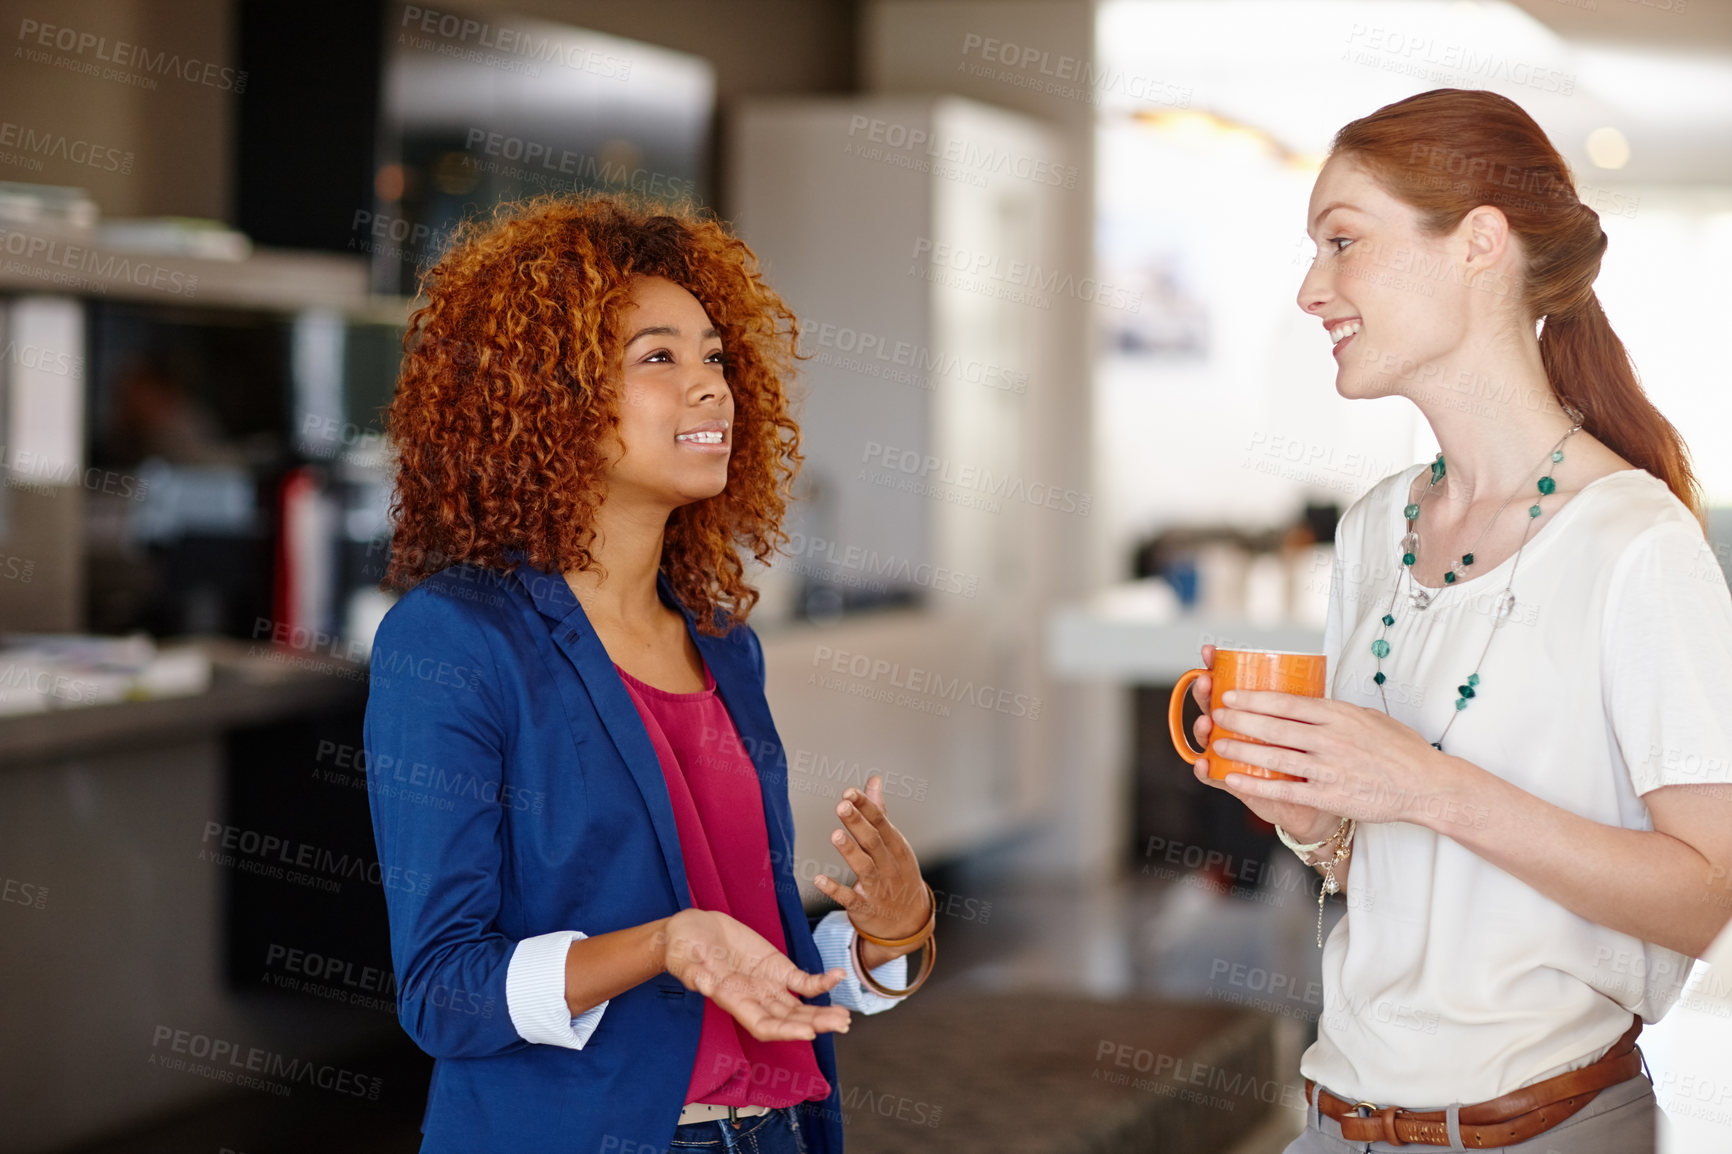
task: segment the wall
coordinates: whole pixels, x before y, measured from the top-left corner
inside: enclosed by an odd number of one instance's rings
[[[225,0],[57,0],[52,5],[24,0],[0,0],[0,27],[7,43],[7,65],[0,73],[0,118],[21,130],[66,140],[38,153],[26,149],[14,138],[0,147],[0,179],[89,188],[105,217],[180,215],[227,219],[230,211],[228,161],[235,106],[231,8]],[[117,45],[123,42],[162,62],[158,68],[140,67],[133,51],[120,50],[140,84],[112,78]],[[29,22],[64,30],[50,39],[71,39],[72,51],[43,47]],[[80,163],[71,158],[79,142],[97,146],[95,162]],[[63,66],[58,61],[99,70],[94,76]],[[42,63],[21,54],[44,52],[54,62]],[[182,73],[166,70],[178,56]],[[40,158],[40,170],[21,159]]]

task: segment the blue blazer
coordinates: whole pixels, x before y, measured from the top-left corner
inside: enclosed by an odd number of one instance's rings
[[[373,822],[387,904],[401,1024],[436,1061],[423,1125],[423,1153],[632,1154],[665,1150],[673,1136],[696,1057],[704,999],[664,973],[613,998],[583,1050],[527,1043],[517,1034],[507,1009],[505,973],[521,939],[566,929],[597,935],[671,915],[690,904],[690,891],[662,769],[643,724],[609,657],[563,578],[520,566],[513,574],[460,565],[428,578],[400,599],[384,617],[373,647],[365,742]],[[793,830],[785,756],[764,695],[764,663],[757,637],[744,625],[719,638],[697,633],[687,612],[687,627],[757,768],[783,930],[792,960],[809,973],[823,969],[792,873]],[[813,1045],[831,1097],[801,1112],[814,1154],[840,1154],[841,1124],[832,1038],[821,1033]],[[663,581],[662,599],[680,608]]]

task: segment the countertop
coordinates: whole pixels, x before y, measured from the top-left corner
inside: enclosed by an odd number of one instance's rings
[[[213,671],[210,688],[203,693],[87,705],[72,705],[40,712],[0,717],[0,766],[11,766],[209,736],[235,728],[265,723],[320,709],[363,704],[368,690],[365,664],[228,640],[199,641],[212,657]]]
[[[1316,625],[1291,622],[1259,622],[1176,611],[1166,598],[1154,596],[1146,585],[1135,583],[1110,588],[1089,602],[1059,607],[1047,621],[1047,667],[1061,680],[1106,681],[1154,686],[1171,686],[1187,670],[1200,665],[1200,647],[1206,643],[1222,648],[1321,653],[1324,630]]]

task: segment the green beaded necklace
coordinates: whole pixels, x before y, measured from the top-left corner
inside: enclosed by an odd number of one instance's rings
[[[1392,653],[1387,636],[1396,619],[1393,612],[1405,576],[1409,589],[1409,600],[1415,610],[1424,610],[1431,602],[1435,593],[1420,586],[1411,578],[1419,543],[1417,524],[1422,505],[1445,475],[1445,461],[1441,451],[1430,465],[1430,480],[1418,500],[1405,506],[1404,513],[1408,529],[1400,541],[1402,568],[1392,589],[1389,605],[1381,619],[1382,630],[1370,647],[1378,665],[1374,678],[1385,714],[1390,714],[1384,687],[1386,680],[1382,661]],[[1439,738],[1430,744],[1441,751],[1443,738],[1477,694],[1486,654],[1502,623],[1513,613],[1516,603],[1512,590],[1520,559],[1542,510],[1539,500],[1554,493],[1557,486],[1549,468],[1537,480],[1538,499],[1530,506],[1522,540],[1512,560],[1508,582],[1493,604],[1492,628],[1473,671],[1459,687],[1454,711]],[[1574,423],[1540,464],[1555,466],[1564,460],[1563,445],[1583,426],[1578,414],[1571,413]],[[1470,549],[1443,574],[1444,585],[1451,585],[1474,564],[1474,552]],[[1513,492],[1489,521],[1473,545],[1477,546],[1516,496]]]

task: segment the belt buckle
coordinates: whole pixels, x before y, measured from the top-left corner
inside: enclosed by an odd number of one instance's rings
[[[1377,1117],[1382,1121],[1384,1134],[1381,1140],[1395,1146],[1403,1146],[1409,1144],[1398,1136],[1395,1126],[1396,1116],[1406,1112],[1403,1108],[1392,1106],[1379,1108],[1375,1103],[1363,1100],[1354,1103],[1352,1108],[1357,1112],[1359,1117],[1366,1119]]]

